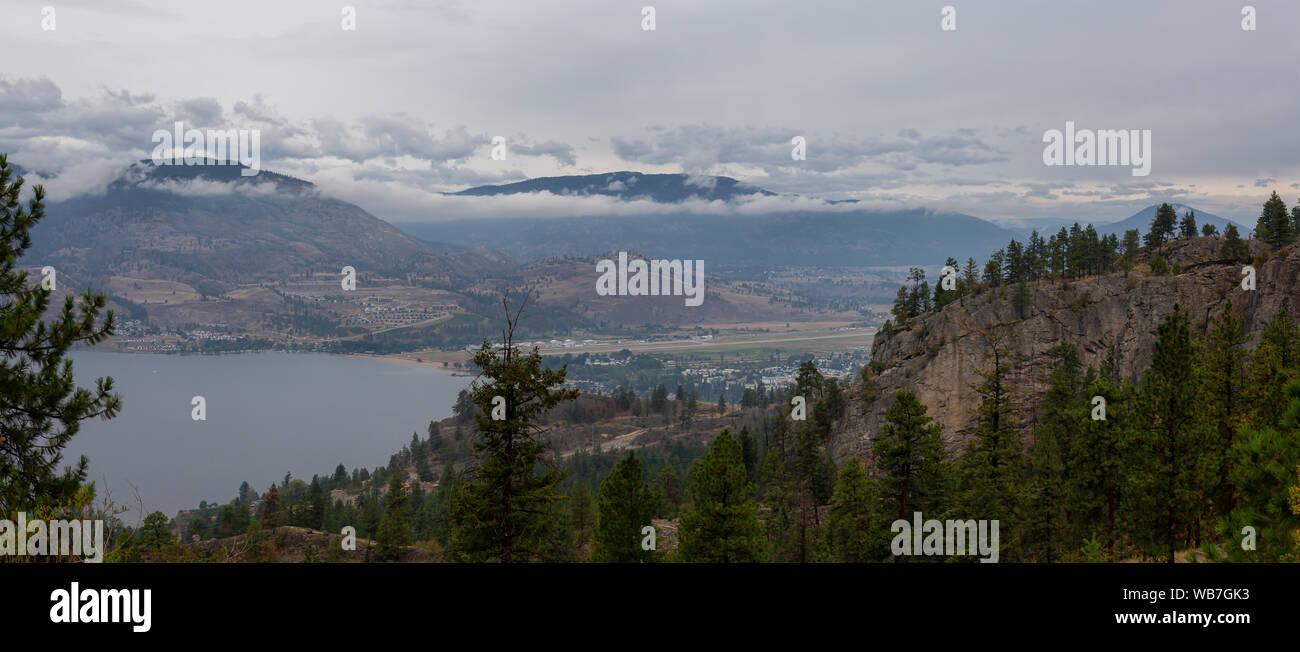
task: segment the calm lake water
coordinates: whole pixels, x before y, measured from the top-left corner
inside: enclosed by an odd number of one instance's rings
[[[243,480],[262,493],[272,482],[279,484],[287,471],[308,481],[313,474],[330,474],[340,462],[348,469],[383,465],[416,431],[424,438],[429,420],[449,417],[456,394],[472,380],[431,366],[318,354],[263,353],[224,355],[163,355],[78,352],[71,355],[79,385],[92,389],[95,377],[113,376],[124,409],[111,421],[87,420],[65,450],[65,462],[85,453],[90,458],[90,479],[110,489],[115,503],[136,509],[132,483],[142,495],[146,514],[158,509],[171,517],[181,508],[196,507],[201,499],[222,504],[234,498]],[[206,399],[206,421],[191,420],[191,399],[198,394]],[[132,525],[135,513],[122,515]]]

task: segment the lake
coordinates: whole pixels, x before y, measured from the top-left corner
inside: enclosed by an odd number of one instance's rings
[[[87,420],[65,450],[65,463],[84,453],[90,460],[88,479],[96,481],[101,496],[106,485],[116,503],[134,510],[122,518],[134,526],[136,504],[132,485],[139,488],[146,514],[157,510],[173,517],[178,509],[196,507],[201,500],[225,504],[235,497],[243,480],[262,494],[272,482],[280,484],[286,472],[308,481],[313,474],[331,474],[340,462],[348,469],[386,465],[390,457],[417,432],[424,439],[429,421],[450,416],[455,397],[473,379],[427,365],[320,354],[262,353],[219,355],[172,355],[81,352],[70,354],[79,386],[93,389],[95,377],[112,376],[124,407],[114,420]],[[191,418],[193,396],[206,399],[206,421]]]

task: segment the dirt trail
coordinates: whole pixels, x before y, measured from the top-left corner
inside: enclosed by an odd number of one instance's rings
[[[646,432],[649,428],[640,428],[631,432],[603,441],[598,444],[602,451],[628,450],[636,448],[633,443],[637,437]],[[594,450],[594,447],[580,448],[563,453],[560,458],[567,458],[573,455],[579,450]]]

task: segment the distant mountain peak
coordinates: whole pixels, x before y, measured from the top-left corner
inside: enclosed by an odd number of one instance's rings
[[[208,157],[202,165],[158,164],[150,159],[141,160],[132,164],[119,180],[110,185],[110,189],[122,189],[155,183],[181,183],[200,180],[224,183],[274,183],[278,190],[303,191],[315,188],[311,182],[287,175],[263,169],[258,170],[256,174],[245,176],[242,171],[252,169],[235,161],[222,162]]]
[[[459,196],[495,196],[544,192],[565,196],[607,196],[627,200],[648,200],[663,203],[678,203],[690,199],[730,201],[739,197],[753,195],[772,196],[776,193],[724,176],[676,174],[651,174],[629,171],[620,171],[608,173],[534,178],[508,184],[478,186],[454,193]]]
[[[1113,233],[1122,236],[1125,230],[1136,229],[1142,233],[1148,232],[1155,214],[1162,204],[1167,203],[1173,208],[1180,219],[1188,212],[1193,213],[1199,227],[1207,223],[1213,224],[1221,234],[1228,224],[1235,224],[1242,234],[1249,232],[1249,228],[1243,225],[1211,213],[1181,203],[1169,201],[1162,201],[1150,205],[1127,218],[1118,222],[1096,225],[1102,235]]]

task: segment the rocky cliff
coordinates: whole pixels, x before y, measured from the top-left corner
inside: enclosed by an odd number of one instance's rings
[[[981,381],[975,371],[987,367],[990,347],[983,333],[1000,326],[1006,335],[1003,343],[1012,348],[1011,377],[1018,395],[1019,419],[1031,427],[1033,408],[1045,387],[1051,365],[1050,348],[1067,341],[1078,347],[1083,365],[1099,369],[1113,350],[1119,376],[1136,380],[1150,364],[1158,326],[1178,304],[1190,313],[1193,337],[1203,336],[1228,302],[1254,339],[1278,310],[1285,307],[1292,316],[1300,315],[1300,243],[1268,254],[1253,242],[1257,283],[1254,292],[1241,289],[1242,263],[1217,258],[1221,238],[1205,237],[1170,242],[1160,251],[1179,271],[1159,277],[1144,263],[1129,271],[1070,281],[1043,281],[1030,285],[1031,301],[1018,313],[1011,300],[1013,288],[1000,288],[965,298],[876,336],[872,359],[887,366],[875,380],[875,398],[864,397],[861,385],[853,387],[845,416],[837,421],[828,447],[838,460],[851,455],[868,456],[871,436],[883,426],[885,412],[898,390],[912,390],[928,409],[930,415],[945,425],[944,436],[950,447],[959,449],[975,424],[971,412],[979,403],[973,386]]]

